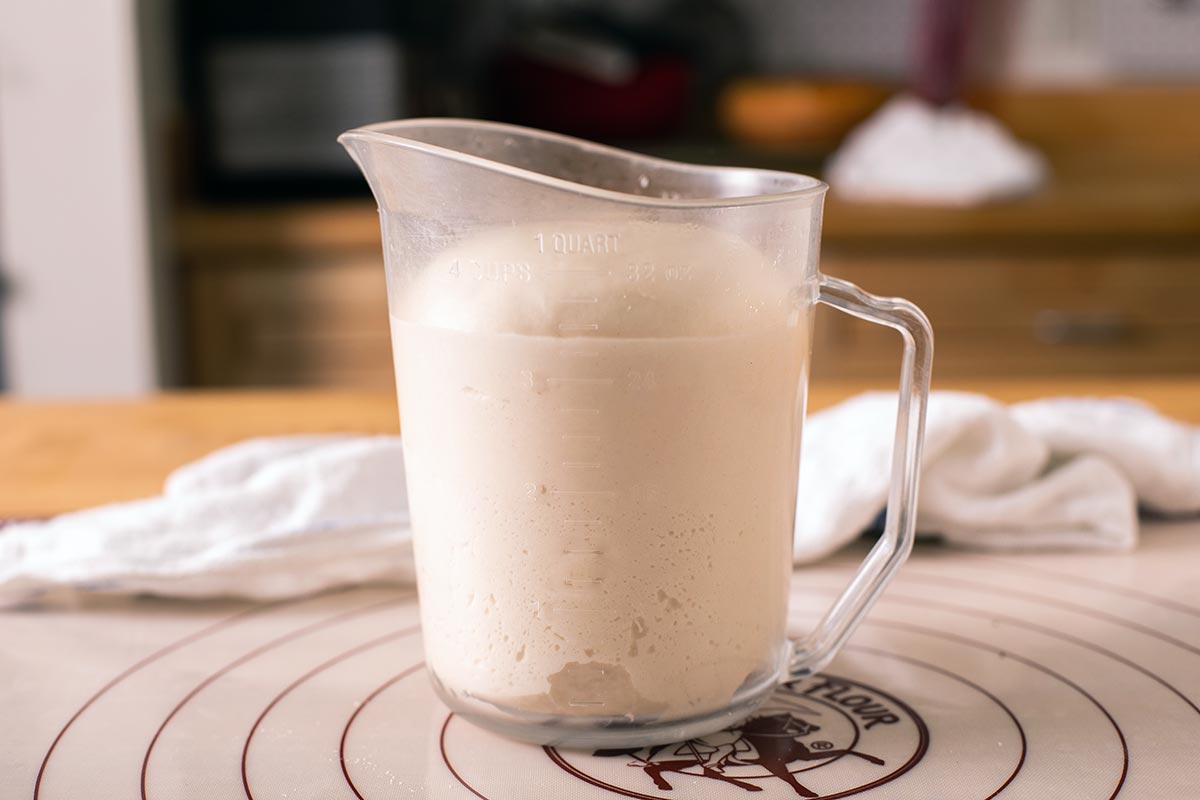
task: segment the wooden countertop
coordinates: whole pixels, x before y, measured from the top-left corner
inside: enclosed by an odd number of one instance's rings
[[[318,391],[176,392],[134,400],[85,402],[48,402],[0,400],[0,518],[46,515],[108,502],[158,494],[167,472],[222,446],[253,436],[319,432],[395,433],[399,427],[393,394],[382,392]],[[1142,399],[1172,416],[1200,424],[1200,378],[1122,380],[985,380],[939,385],[935,388],[980,391],[1009,402],[1058,395],[1120,395]],[[819,410],[879,383],[813,383],[809,409]]]

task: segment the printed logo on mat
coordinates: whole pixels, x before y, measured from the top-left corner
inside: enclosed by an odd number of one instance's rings
[[[764,707],[748,719],[719,733],[678,743],[641,748],[599,750],[590,755],[544,747],[546,755],[563,770],[589,784],[622,796],[645,798],[678,796],[735,797],[750,792],[791,790],[798,797],[843,798],[889,782],[913,767],[924,755],[928,745],[928,728],[913,710],[893,696],[862,683],[829,675],[816,675],[781,686]]]

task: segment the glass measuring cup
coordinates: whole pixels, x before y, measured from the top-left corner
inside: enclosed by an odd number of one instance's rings
[[[487,728],[528,741],[583,747],[643,745],[704,735],[746,717],[781,681],[816,671],[829,662],[905,559],[913,542],[917,478],[933,338],[922,312],[903,300],[877,298],[817,270],[824,184],[812,178],[773,171],[695,166],[659,160],[531,129],[468,120],[432,119],[383,123],[347,132],[339,139],[362,169],[379,204],[427,665],[438,693],[451,709]],[[891,488],[884,534],[815,630],[795,642],[786,637],[785,624],[813,311],[818,302],[901,332],[904,347]]]

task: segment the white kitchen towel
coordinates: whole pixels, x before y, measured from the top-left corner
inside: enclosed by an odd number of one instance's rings
[[[401,442],[396,437],[300,436],[253,440],[222,449],[171,474],[160,497],[62,515],[49,521],[20,523],[0,530],[0,607],[19,605],[57,588],[188,597],[237,596],[264,599],[300,595],[335,586],[375,581],[411,582],[414,578]],[[953,544],[995,549],[1076,548],[1124,550],[1137,543],[1137,505],[1166,514],[1200,514],[1200,431],[1161,416],[1149,407],[1131,400],[1053,399],[1006,406],[979,395],[938,391],[930,401],[917,528]],[[864,394],[811,417],[805,427],[795,545],[797,563],[818,559],[857,537],[878,515],[886,502],[896,395]]]
[[[409,520],[401,448],[398,438],[330,435],[255,439],[221,449],[170,474],[160,497],[65,514],[44,522],[23,522],[0,528],[0,608],[26,602],[59,586],[111,593],[140,593],[185,597],[232,596],[266,599],[307,594],[331,587],[383,580],[409,582],[414,579],[409,542]]]
[[[1127,550],[1137,545],[1138,507],[1164,514],[1200,514],[1200,430],[1165,417],[1143,403],[1127,399],[1071,398],[1045,399],[1007,406],[979,394],[937,391],[930,396],[917,520],[918,530],[954,544],[989,549],[1069,548]],[[821,558],[846,543],[871,524],[886,503],[896,402],[894,393],[863,394],[812,417],[805,428],[794,553],[798,562]]]

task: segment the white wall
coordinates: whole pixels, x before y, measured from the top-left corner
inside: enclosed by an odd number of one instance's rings
[[[912,62],[911,44],[922,3],[918,0],[742,0],[736,5],[748,18],[755,33],[758,50],[755,54],[759,66],[769,72],[800,71],[811,74],[850,75],[902,80],[909,74]]]
[[[0,336],[7,389],[26,395],[127,395],[152,389],[158,384],[152,304],[152,274],[143,161],[143,135],[139,91],[135,0],[0,0],[0,265],[12,289],[0,314]]]

